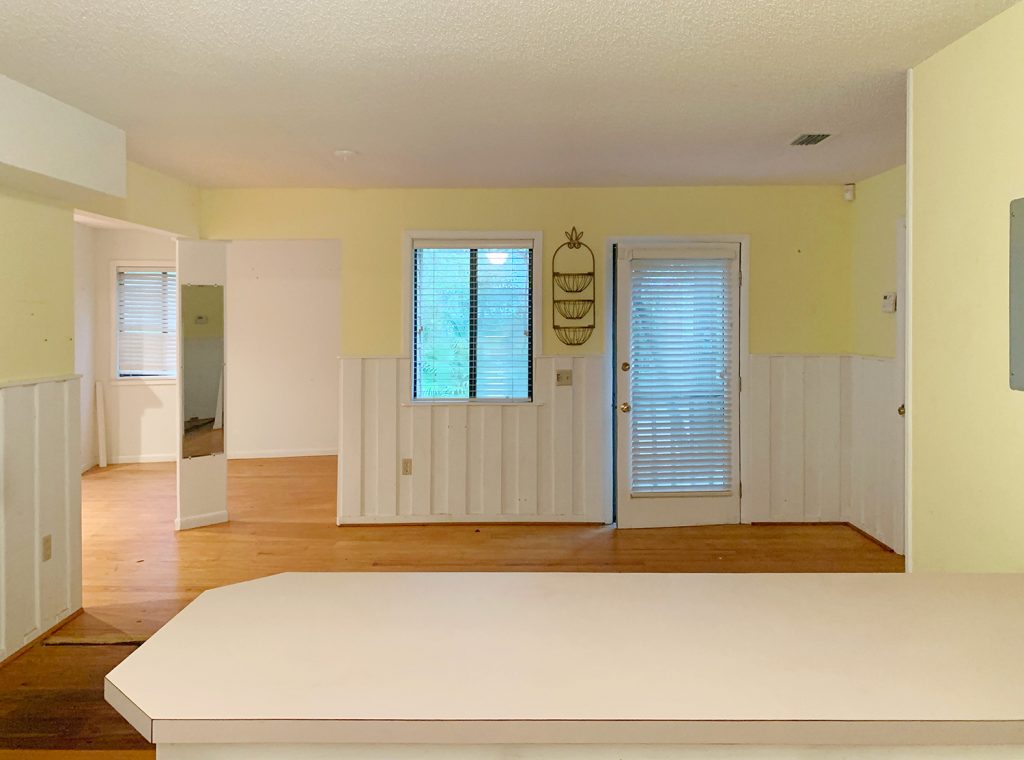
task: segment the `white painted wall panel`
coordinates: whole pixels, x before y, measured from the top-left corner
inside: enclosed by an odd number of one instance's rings
[[[606,358],[539,357],[536,364],[534,405],[410,405],[409,400],[409,362],[405,359],[342,359],[342,418],[338,522],[517,521],[607,521],[611,495],[610,434],[612,414]],[[851,522],[893,548],[902,550],[902,462],[895,367],[893,361],[854,357],[818,356],[752,356],[744,383],[743,522]],[[556,369],[573,369],[574,385],[559,387],[554,381]],[[399,476],[401,458],[413,458],[413,476]]]
[[[93,294],[93,345],[92,368],[96,379],[104,385],[105,407],[105,431],[109,462],[116,463],[175,461],[178,446],[177,429],[177,385],[174,379],[142,380],[136,379],[120,380],[115,377],[115,293],[114,270],[115,262],[153,262],[174,265],[176,256],[175,240],[171,236],[135,229],[91,229],[91,247]],[[94,406],[95,392],[91,387],[87,394],[83,389],[83,399],[88,398],[90,410]],[[76,321],[83,319],[76,312]]]
[[[61,378],[29,384],[0,387],[0,661],[81,607],[80,444],[79,379]],[[42,538],[48,535],[52,538],[52,558],[43,561]]]
[[[821,357],[804,363],[804,450],[805,462],[804,485],[804,519],[831,523],[840,519],[840,397],[841,357]]]
[[[341,250],[339,241],[322,240],[234,241],[227,245],[225,302],[227,331],[226,441],[228,458],[319,455],[336,453],[338,442],[338,368],[337,347],[340,343],[340,280]]]
[[[95,233],[92,228],[76,223],[74,238],[75,371],[81,378],[79,407],[81,411],[80,430],[80,466],[82,473],[99,463],[95,400],[95,344],[96,340],[95,317],[96,287],[94,259],[95,253]]]
[[[45,94],[4,76],[0,76],[0,99],[4,110],[0,125],[0,176],[6,186],[30,193],[55,196],[67,200],[78,200],[96,193],[123,198],[127,195],[127,167],[126,136],[123,130]]]
[[[743,522],[850,522],[900,553],[904,546],[903,467],[903,420],[895,413],[902,397],[897,366],[893,360],[854,356],[752,356],[748,376],[744,378],[744,440],[747,447],[743,459]]]
[[[338,523],[480,521],[552,521],[607,522],[611,519],[610,408],[606,411],[607,370],[605,357],[577,358],[537,358],[535,378],[535,404],[411,404],[409,396],[410,360],[389,358],[341,359],[339,487]],[[555,368],[573,369],[573,386],[554,386]],[[413,459],[413,475],[400,475],[401,458]]]

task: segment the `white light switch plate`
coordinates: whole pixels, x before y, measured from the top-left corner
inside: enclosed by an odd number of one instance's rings
[[[882,299],[882,311],[886,313],[895,313],[897,310],[897,294],[894,292],[888,292],[883,294]]]

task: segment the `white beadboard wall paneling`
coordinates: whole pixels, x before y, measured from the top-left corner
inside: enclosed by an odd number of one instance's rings
[[[73,376],[0,386],[0,662],[81,609],[80,436],[80,399],[79,380]],[[43,561],[42,545],[44,536],[50,536],[52,551],[50,559]]]
[[[850,465],[849,494],[844,504],[846,511],[841,517],[900,553],[904,551],[904,489],[903,456],[904,420],[896,413],[903,395],[898,368],[893,360],[855,357],[850,359],[850,446],[848,454]]]
[[[535,371],[534,404],[410,404],[410,361],[406,358],[343,358],[340,362],[340,407],[338,523],[503,522],[609,522],[611,518],[610,424],[607,357],[537,357]],[[556,369],[572,369],[573,386],[555,386]],[[401,459],[412,459],[412,475],[401,475]]]
[[[743,522],[849,522],[900,553],[903,549],[903,421],[896,413],[902,393],[894,360],[855,356],[778,356],[754,355],[744,382],[743,433]]]

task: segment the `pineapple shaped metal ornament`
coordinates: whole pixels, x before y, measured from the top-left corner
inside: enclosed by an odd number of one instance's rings
[[[552,262],[553,302],[552,321],[554,332],[563,344],[571,346],[583,345],[592,335],[595,325],[595,257],[590,247],[582,241],[583,232],[573,228],[565,233],[567,240],[556,249]]]

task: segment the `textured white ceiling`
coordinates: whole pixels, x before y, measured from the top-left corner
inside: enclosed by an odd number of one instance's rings
[[[0,72],[126,129],[132,159],[206,186],[568,186],[788,182],[839,182],[860,179],[902,162],[904,153],[905,70],[1002,10],[1015,0],[667,0],[629,3],[604,0],[175,0],[0,0]],[[836,134],[817,148],[788,148],[791,138],[812,130]],[[346,162],[332,156],[337,147],[360,151]]]

